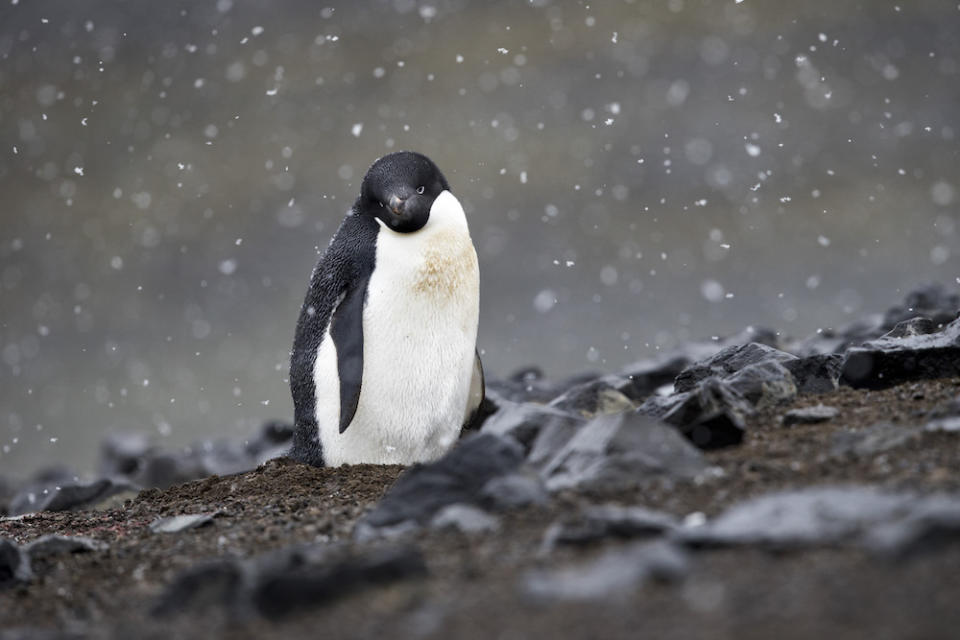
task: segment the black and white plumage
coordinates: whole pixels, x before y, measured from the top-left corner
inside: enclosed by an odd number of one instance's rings
[[[483,372],[476,346],[479,305],[479,276],[477,259],[463,210],[437,166],[423,154],[399,151],[376,160],[364,178],[359,197],[315,267],[297,325],[291,358],[290,381],[295,408],[296,431],[290,457],[310,464],[332,466],[363,463],[406,464],[435,460],[451,447],[484,398]]]

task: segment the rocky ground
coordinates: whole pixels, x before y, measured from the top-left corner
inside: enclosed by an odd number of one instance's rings
[[[530,637],[827,637],[848,638],[956,637],[960,611],[960,342],[959,297],[937,287],[912,293],[904,304],[837,331],[789,343],[771,332],[751,330],[725,340],[692,345],[616,374],[549,382],[532,369],[490,385],[486,421],[440,462],[413,468],[368,466],[316,469],[276,458],[242,472],[285,448],[290,428],[276,423],[248,444],[213,443],[178,452],[159,451],[143,438],[127,436],[105,442],[101,475],[91,482],[62,471],[45,471],[23,483],[1,483],[0,556],[0,638],[255,637],[271,636]]]

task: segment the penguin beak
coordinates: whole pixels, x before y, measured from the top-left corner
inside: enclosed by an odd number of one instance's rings
[[[395,195],[391,195],[388,201],[388,205],[390,210],[396,215],[400,215],[404,200]]]

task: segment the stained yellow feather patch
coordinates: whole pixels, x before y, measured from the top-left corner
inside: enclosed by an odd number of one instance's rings
[[[449,229],[442,229],[433,234],[423,252],[423,261],[419,268],[415,282],[415,290],[420,293],[434,296],[445,297],[451,296],[460,289],[478,280],[478,265],[476,253],[468,235]]]

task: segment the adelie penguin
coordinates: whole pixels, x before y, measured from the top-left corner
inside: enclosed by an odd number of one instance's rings
[[[379,158],[364,176],[360,194],[313,271],[297,325],[291,358],[290,381],[295,408],[295,432],[291,458],[318,466],[338,466],[346,463],[407,464],[436,460],[452,446],[483,400],[484,388],[482,367],[476,347],[479,306],[479,269],[464,210],[438,167],[423,154],[403,151]]]

